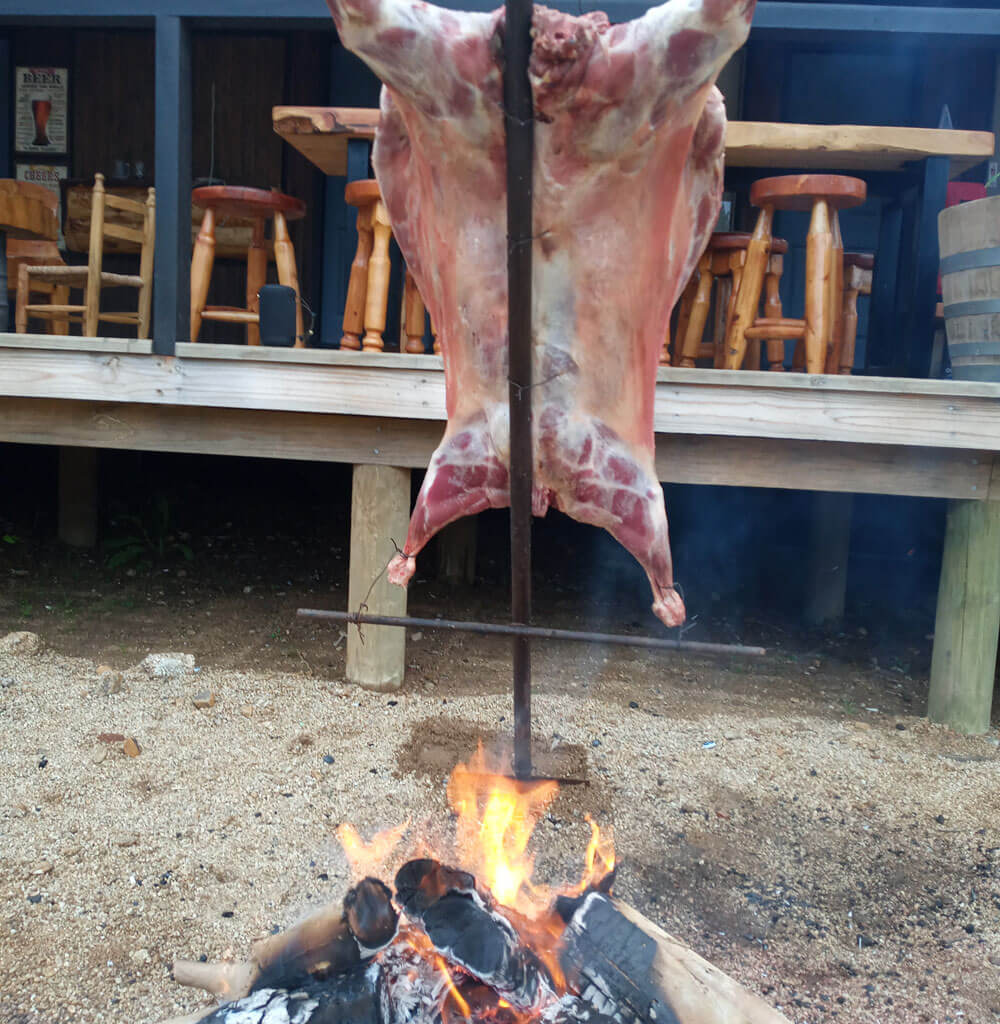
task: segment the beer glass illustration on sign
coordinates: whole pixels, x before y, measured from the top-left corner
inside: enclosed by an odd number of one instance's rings
[[[32,99],[31,106],[35,130],[35,135],[32,145],[37,146],[48,146],[50,141],[46,133],[47,126],[52,107],[52,98],[48,96],[43,98]]]

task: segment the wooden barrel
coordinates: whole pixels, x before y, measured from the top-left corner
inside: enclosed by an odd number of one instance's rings
[[[939,213],[939,231],[943,308],[953,378],[961,380],[1000,381],[1000,196],[972,201],[947,208]]]

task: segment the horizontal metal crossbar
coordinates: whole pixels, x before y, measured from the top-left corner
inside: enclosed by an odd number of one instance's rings
[[[540,627],[517,624],[488,623],[430,618],[390,616],[353,612],[300,608],[297,612],[298,617],[349,623],[356,625],[380,625],[398,627],[412,627],[491,635],[518,636],[544,640],[559,640],[663,650],[674,650],[695,654],[712,654],[746,656],[761,656],[767,653],[764,647],[678,640],[673,638],[659,638]]]

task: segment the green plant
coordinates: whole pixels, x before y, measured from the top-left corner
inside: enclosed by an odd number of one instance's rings
[[[11,545],[15,545],[20,543],[20,538],[14,534],[6,533],[2,535],[2,541],[6,544]]]
[[[33,610],[33,604],[25,599],[22,599],[19,603],[19,607],[20,615],[25,618],[29,618],[32,614]]]
[[[124,527],[127,532],[110,538],[104,542],[106,568],[113,569],[128,565],[148,567],[154,559],[161,562],[171,557],[181,556],[189,562],[194,560],[194,553],[189,545],[179,540],[171,531],[171,515],[169,499],[163,493],[153,497],[144,515],[126,514],[119,516],[115,522],[120,527]]]

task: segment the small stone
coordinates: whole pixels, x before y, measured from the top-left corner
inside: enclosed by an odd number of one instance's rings
[[[147,964],[151,962],[151,956],[148,950],[144,948],[129,952],[129,956],[132,961],[141,964]]]
[[[328,753],[323,756],[323,761],[325,764],[332,765],[334,762],[334,757]]]
[[[992,955],[988,957],[988,962],[992,965],[1000,967],[1000,956]]]
[[[34,876],[38,876],[52,872],[54,865],[49,861],[44,860],[36,863],[29,871],[29,875]]]
[[[24,631],[16,631],[7,634],[0,639],[0,653],[22,656],[35,655],[41,648],[41,641],[38,635],[32,632]]]
[[[240,714],[247,718],[252,718],[254,711],[253,705],[246,704],[240,707]]]
[[[181,677],[193,671],[195,667],[195,660],[193,655],[181,652],[151,653],[137,666],[146,672],[150,678],[168,679]]]
[[[415,642],[423,639],[423,635],[422,631],[417,631],[412,633],[410,639]]]
[[[108,748],[106,745],[98,743],[94,748],[91,757],[92,762],[96,764],[102,763],[108,757]]]
[[[945,818],[942,814],[938,814],[934,820],[939,824],[943,825],[945,822]]]
[[[894,728],[898,731],[904,731],[906,730],[906,726],[902,723],[896,723]]]
[[[39,892],[38,894],[33,894],[28,896],[27,899],[29,903],[36,904],[40,903],[42,896]]]
[[[209,691],[201,691],[194,695],[192,699],[195,708],[200,709],[206,709],[215,705],[215,696],[213,692]]]
[[[141,748],[135,739],[130,737],[124,741],[122,749],[126,755],[132,758],[138,757],[141,752]]]
[[[120,672],[116,672],[112,671],[104,676],[100,691],[100,696],[105,696],[117,694],[122,691],[124,683],[124,674]]]
[[[629,703],[629,707],[632,709],[638,709],[639,705],[637,701],[633,700],[632,699]]]
[[[43,769],[47,767],[48,761],[47,757],[43,756],[38,763],[38,768]]]

